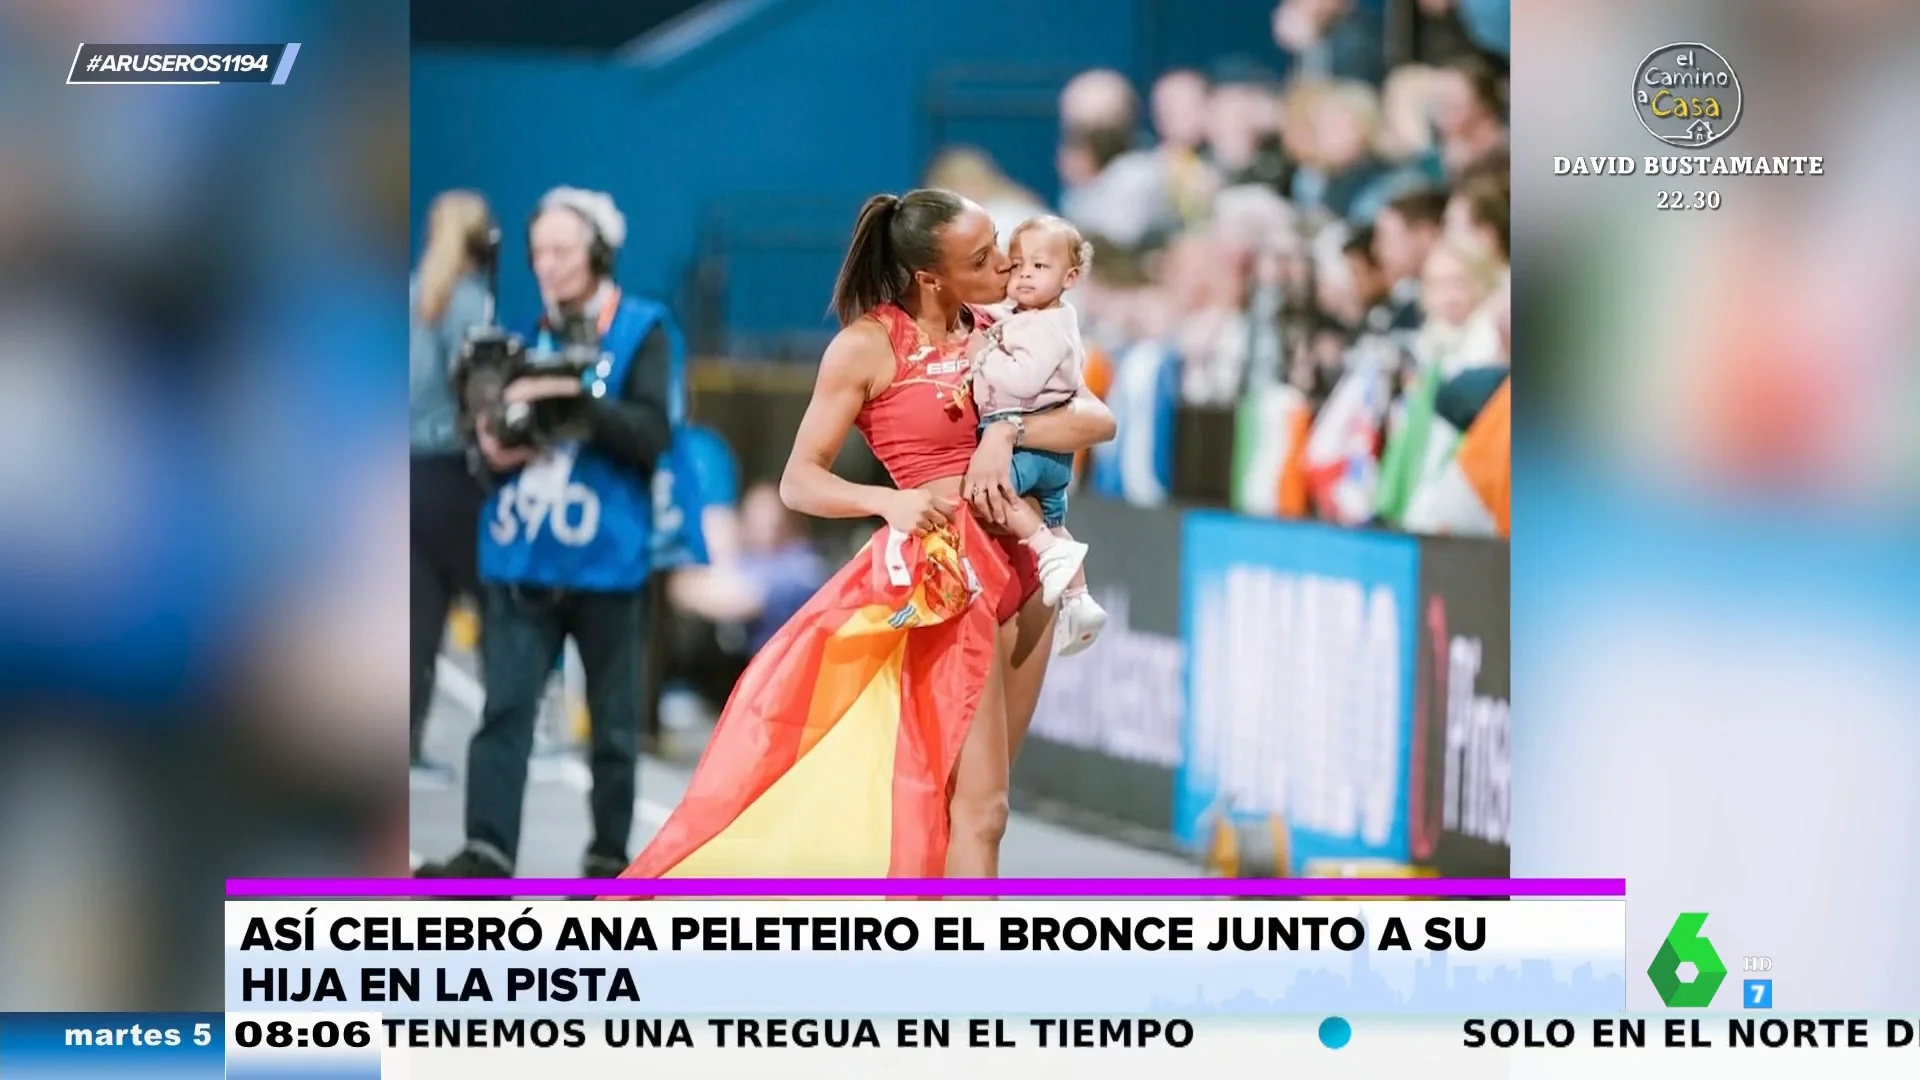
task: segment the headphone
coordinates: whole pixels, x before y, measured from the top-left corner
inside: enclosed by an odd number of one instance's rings
[[[531,230],[540,217],[551,210],[565,210],[589,226],[590,236],[588,255],[590,272],[597,278],[611,277],[616,249],[607,243],[598,226],[590,216],[562,202],[536,208],[529,217],[527,224],[528,255],[530,264],[532,259]]]

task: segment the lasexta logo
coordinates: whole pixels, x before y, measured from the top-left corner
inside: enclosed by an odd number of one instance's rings
[[[1683,913],[1677,918],[1647,972],[1664,1004],[1673,1008],[1704,1008],[1711,1004],[1727,972],[1711,941],[1701,933],[1707,913]],[[1691,981],[1682,981],[1681,966],[1691,963],[1696,973]]]

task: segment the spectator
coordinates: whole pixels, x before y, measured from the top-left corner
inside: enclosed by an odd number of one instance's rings
[[[1112,198],[1129,160],[1151,152],[1159,157],[1161,191],[1142,180],[1126,191],[1138,241],[1104,264],[1084,301],[1085,331],[1121,361],[1117,384],[1136,397],[1149,392],[1207,408],[1241,404],[1239,423],[1260,423],[1292,408],[1297,480],[1291,505],[1349,525],[1375,520],[1402,527],[1462,433],[1492,398],[1507,395],[1503,340],[1510,219],[1504,65],[1473,50],[1456,20],[1457,0],[1420,0],[1426,25],[1416,45],[1448,60],[1443,66],[1404,65],[1379,84],[1379,4],[1355,0],[1284,0],[1275,8],[1275,39],[1297,59],[1283,97],[1271,77],[1236,60],[1215,67],[1211,86],[1190,71],[1171,72],[1154,85],[1153,120],[1162,142],[1151,151],[1125,150],[1133,97],[1112,73],[1085,75],[1061,103],[1079,168],[1100,180],[1086,188]],[[1492,518],[1465,480],[1453,476],[1442,499],[1418,503],[1430,528],[1488,532]],[[1219,184],[1204,215],[1177,190],[1196,146]],[[1139,227],[1140,215],[1158,199],[1170,228]],[[1372,75],[1341,69],[1345,62],[1374,67]],[[1136,488],[1108,483],[1102,489],[1133,494]],[[1204,101],[1204,125],[1190,123]],[[1145,407],[1129,398],[1129,416]]]
[[[792,618],[826,580],[826,565],[799,531],[797,520],[781,501],[776,485],[759,481],[746,490],[739,513],[737,550],[717,551],[710,565],[677,570],[668,589],[671,602],[679,616],[672,651],[670,675],[685,679],[715,708],[723,706],[739,674],[775,631]]]
[[[1416,338],[1415,355],[1423,368],[1436,367],[1444,381],[1465,370],[1497,363],[1499,352],[1498,335],[1491,316],[1484,306],[1499,285],[1499,269],[1491,257],[1449,240],[1436,243],[1425,264],[1421,284],[1421,303],[1427,317]]]
[[[1508,289],[1502,286],[1481,308],[1493,326],[1497,341],[1495,363],[1466,369],[1438,386],[1433,405],[1434,427],[1442,440],[1451,440],[1453,432],[1463,433],[1448,448],[1444,443],[1408,503],[1403,523],[1411,531],[1457,535],[1510,535],[1511,417],[1510,343]]]
[[[1366,311],[1365,302],[1361,294],[1361,284],[1347,255],[1347,249],[1355,243],[1355,232],[1347,231],[1338,234],[1328,233],[1330,243],[1315,244],[1314,302],[1318,313],[1335,327],[1350,332],[1360,327]]]
[[[1420,0],[1420,8],[1423,14],[1433,17],[1451,15],[1456,17],[1466,36],[1478,47],[1502,57],[1510,56],[1510,0]]]
[[[1304,78],[1351,78],[1378,86],[1384,73],[1383,16],[1374,4],[1343,0],[1282,0],[1273,11],[1272,32],[1276,45],[1294,58],[1294,76]]]
[[[1182,224],[1193,225],[1206,219],[1213,195],[1220,185],[1220,179],[1205,155],[1212,88],[1206,76],[1196,71],[1184,69],[1163,74],[1152,86],[1151,105],[1154,130],[1159,139],[1158,150],[1165,170],[1169,195]]]
[[[1211,229],[1217,241],[1235,251],[1246,252],[1273,250],[1291,255],[1299,253],[1301,224],[1294,208],[1271,188],[1263,185],[1240,185],[1222,191],[1216,198]]]
[[[1491,361],[1483,365],[1465,369],[1441,385],[1436,396],[1436,412],[1460,431],[1466,431],[1474,422],[1493,394],[1508,377],[1510,361],[1510,289],[1503,283],[1483,304],[1482,309],[1494,332],[1495,351]]]
[[[1510,197],[1506,177],[1494,174],[1479,174],[1465,181],[1451,195],[1445,213],[1445,233],[1449,240],[1493,259],[1504,272],[1510,261]]]
[[[410,284],[411,647],[410,761],[422,766],[424,725],[433,697],[436,669],[451,606],[456,596],[479,596],[474,530],[479,520],[485,492],[470,471],[449,379],[469,331],[490,321],[492,300],[486,278],[497,250],[498,232],[485,200],[475,192],[451,191],[436,197],[429,211],[425,251]]]
[[[1509,146],[1503,141],[1451,175],[1451,186],[1463,186],[1477,178],[1490,177],[1498,180],[1504,192],[1511,192],[1511,163]]]
[[[1065,128],[1056,158],[1057,173],[1062,185],[1062,200],[1067,201],[1085,198],[1110,165],[1128,152],[1133,137],[1126,130],[1117,128],[1082,128]]]
[[[1311,308],[1312,273],[1301,244],[1299,215],[1270,186],[1243,185],[1223,191],[1217,198],[1208,242],[1213,253],[1204,270],[1217,276],[1200,289],[1212,314],[1200,320],[1190,317],[1184,338],[1188,365],[1183,395],[1193,403],[1226,404],[1246,388],[1270,386],[1285,378],[1285,354],[1301,313]],[[1214,342],[1203,354],[1196,349],[1206,327],[1213,328]],[[1229,308],[1235,312],[1231,321],[1224,316]]]
[[[1462,24],[1478,46],[1503,58],[1509,58],[1511,25],[1510,0],[1454,0]]]
[[[825,580],[827,568],[800,530],[799,519],[782,503],[776,484],[762,481],[750,487],[742,499],[740,549],[729,569],[745,584],[744,603],[733,612],[733,620],[743,623],[747,655],[755,654],[811,597]]]
[[[988,212],[998,232],[1003,251],[1015,227],[1024,221],[1048,212],[1044,202],[1036,195],[1009,178],[988,155],[974,148],[961,147],[946,150],[936,157],[926,176],[926,186],[950,190],[977,203]]]
[[[1135,107],[1133,90],[1124,77],[1111,70],[1095,70],[1073,77],[1062,91],[1060,101],[1062,140],[1055,160],[1063,191],[1062,198],[1067,201],[1094,183],[1109,165],[1131,148],[1134,139]]]
[[[625,219],[606,195],[559,187],[544,197],[529,226],[529,246],[544,308],[536,349],[586,329],[607,358],[584,405],[589,422],[587,437],[542,450],[504,445],[484,413],[477,427],[482,455],[500,483],[479,542],[486,611],[483,644],[484,712],[469,748],[465,848],[448,861],[420,868],[426,877],[507,877],[514,871],[534,726],[550,673],[568,637],[576,642],[584,670],[591,727],[593,839],[583,866],[584,877],[615,877],[628,863],[637,766],[646,582],[652,570],[652,480],[656,464],[669,445],[674,347],[664,307],[623,292],[612,278],[613,259],[625,237]],[[529,375],[505,388],[508,403],[585,397],[581,378]]]
[[[1138,101],[1130,84],[1117,71],[1097,70],[1077,75],[1061,93],[1063,136],[1056,160],[1062,185],[1061,214],[1082,228],[1099,247],[1137,248],[1177,226],[1177,219],[1162,163],[1151,150],[1133,150]]]
[[[1247,356],[1247,322],[1244,314],[1247,298],[1247,254],[1229,249],[1212,234],[1201,232],[1182,236],[1169,246],[1163,257],[1163,272],[1179,319],[1173,342],[1182,361],[1182,395],[1187,404],[1213,406],[1232,405],[1244,385]]]
[[[1402,196],[1391,203],[1380,213],[1375,225],[1373,252],[1381,272],[1389,283],[1390,329],[1418,329],[1423,317],[1419,301],[1419,277],[1435,244],[1442,234],[1447,197],[1443,191],[1426,190]]]
[[[1385,177],[1389,169],[1374,153],[1381,126],[1378,96],[1370,86],[1348,81],[1301,86],[1290,100],[1288,131],[1311,132],[1299,141],[1293,155],[1299,166],[1293,177],[1291,196],[1297,208],[1305,214],[1318,210],[1337,218],[1347,218],[1357,202]]]
[[[1327,401],[1344,371],[1346,355],[1351,343],[1349,335],[1337,329],[1321,327],[1309,338],[1309,347],[1301,350],[1290,374],[1289,383],[1304,394],[1312,408],[1317,409]]]
[[[1372,227],[1361,227],[1343,244],[1342,253],[1354,294],[1354,308],[1358,310],[1359,318],[1350,328],[1360,333],[1381,334],[1391,329],[1393,316],[1389,302],[1391,286],[1374,253],[1374,233]]]
[[[1281,134],[1278,102],[1270,76],[1259,69],[1237,64],[1227,64],[1217,76],[1207,115],[1207,156],[1224,188],[1251,184],[1269,187],[1278,192],[1285,192],[1291,182],[1291,168]]]
[[[1421,64],[1408,64],[1395,68],[1388,76],[1381,91],[1382,127],[1378,148],[1384,159],[1399,164],[1418,163],[1429,157],[1433,158],[1437,170],[1437,149],[1434,122],[1434,101],[1440,76],[1439,69]]]
[[[1376,511],[1385,523],[1408,530],[1487,533],[1492,531],[1491,520],[1449,466],[1459,430],[1438,411],[1439,388],[1467,370],[1492,365],[1498,358],[1498,334],[1483,307],[1494,286],[1497,272],[1491,260],[1444,240],[1433,247],[1422,277],[1422,303],[1428,315],[1413,345],[1417,364],[1403,398],[1397,402],[1381,462]],[[1436,492],[1454,492],[1436,502]]]
[[[1439,138],[1441,158],[1449,176],[1455,176],[1507,145],[1505,78],[1485,57],[1469,54],[1448,62],[1442,68],[1434,89],[1434,119]]]
[[[1457,0],[1416,0],[1410,22],[1402,27],[1406,43],[1412,46],[1414,60],[1437,63],[1463,52],[1477,49],[1474,39],[1463,24],[1457,10]]]
[[[1110,69],[1097,69],[1077,75],[1063,88],[1059,103],[1062,128],[1071,131],[1120,131],[1131,135],[1137,123],[1137,98],[1132,86],[1124,75]]]

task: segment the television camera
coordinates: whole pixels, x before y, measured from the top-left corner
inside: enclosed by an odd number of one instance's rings
[[[557,376],[583,382],[603,364],[597,335],[592,324],[576,318],[561,328],[552,349],[530,349],[522,338],[491,325],[477,328],[467,336],[455,374],[455,393],[461,407],[463,434],[472,439],[480,417],[486,417],[493,436],[502,446],[542,448],[588,435],[591,400],[587,395],[548,398],[530,402],[508,402],[505,397],[506,388],[518,379]]]
[[[458,409],[461,436],[470,443],[477,441],[477,427],[482,416],[495,439],[507,448],[542,448],[587,435],[591,402],[585,394],[530,402],[507,402],[506,387],[521,378],[559,376],[584,382],[590,372],[603,373],[597,329],[592,321],[576,316],[543,337],[553,348],[529,349],[525,340],[499,326],[493,315],[497,293],[499,233],[495,227],[475,242],[475,261],[486,270],[488,281],[487,322],[469,332],[451,372],[451,387]]]

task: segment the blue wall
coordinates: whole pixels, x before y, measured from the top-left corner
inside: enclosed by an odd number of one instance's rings
[[[1047,195],[1052,194],[1050,98],[1067,76],[1091,66],[1114,66],[1144,80],[1149,68],[1191,61],[1244,41],[1250,53],[1273,52],[1266,21],[1272,0],[1229,0],[1238,18],[1208,17],[1210,46],[1183,34],[1174,49],[1151,28],[1164,25],[1166,0],[980,0],[947,10],[888,0],[768,0],[749,22],[660,67],[605,61],[416,50],[412,62],[412,242],[417,251],[425,208],[435,193],[456,186],[485,191],[504,222],[502,314],[511,319],[532,313],[536,298],[525,267],[524,213],[544,190],[561,182],[611,191],[628,216],[629,234],[620,274],[629,287],[674,299],[694,258],[704,220],[719,201],[758,194],[814,195],[829,228],[843,238],[862,197],[878,190],[903,190],[917,182],[932,148],[926,115],[929,91],[965,69],[1004,73],[1007,81],[1032,88],[1002,116],[977,116],[949,127],[954,135],[986,143],[1016,177]],[[738,288],[731,315],[752,322],[824,311],[833,265],[817,258],[797,270],[805,296],[765,296],[760,315],[750,310],[761,286]],[[783,275],[744,274],[751,283]]]

